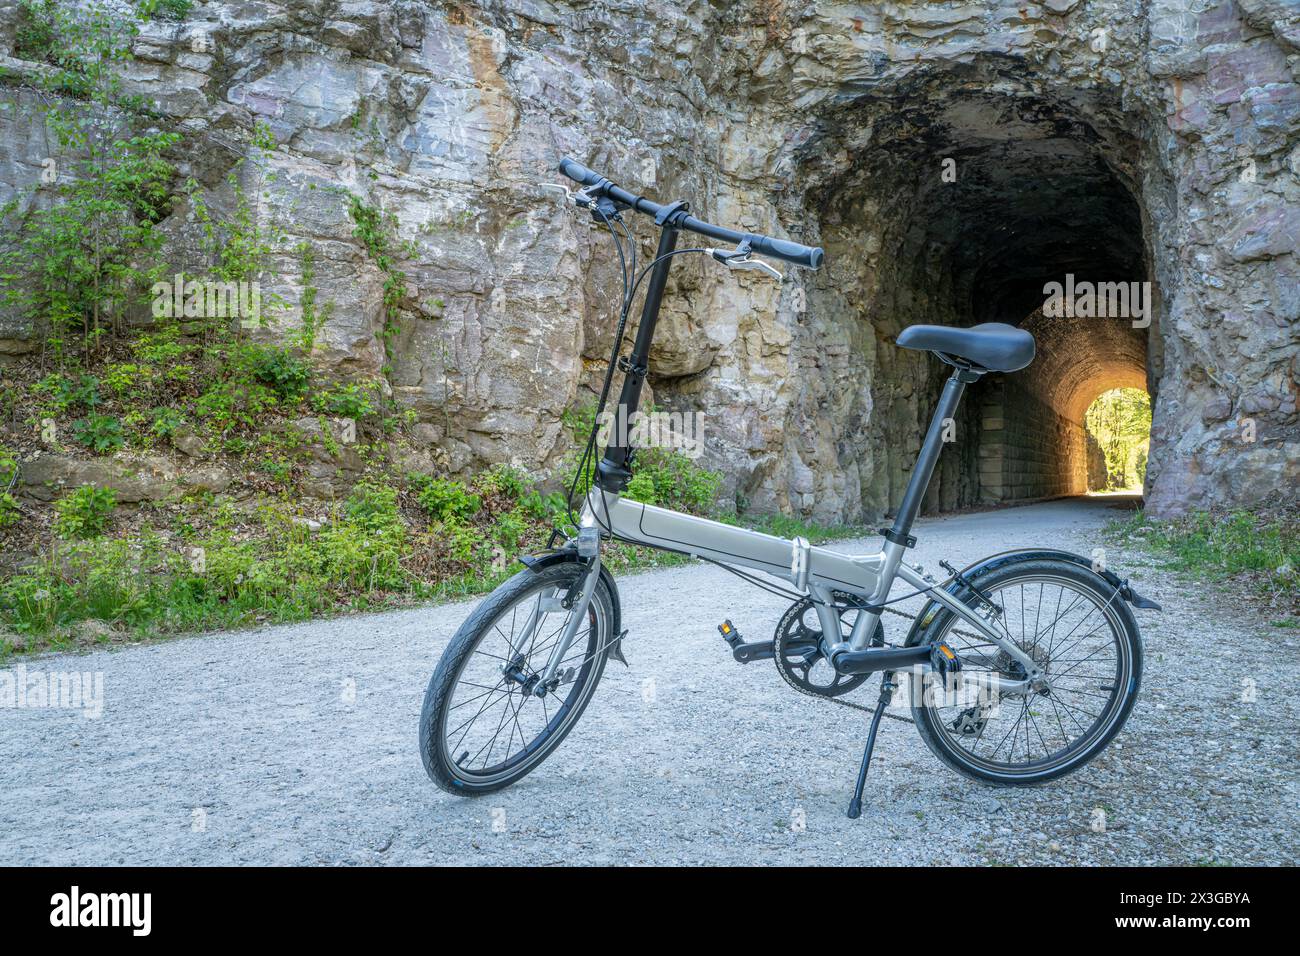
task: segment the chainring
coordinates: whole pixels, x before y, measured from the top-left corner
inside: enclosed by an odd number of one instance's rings
[[[778,672],[787,683],[804,693],[825,698],[835,698],[850,693],[869,678],[871,674],[849,675],[836,673],[819,648],[822,635],[820,622],[813,599],[805,597],[791,605],[778,622],[773,640],[774,659]],[[833,592],[833,598],[843,625],[851,630],[855,613],[862,605],[862,599],[843,592]],[[884,646],[884,633],[882,624],[878,622],[870,646]]]

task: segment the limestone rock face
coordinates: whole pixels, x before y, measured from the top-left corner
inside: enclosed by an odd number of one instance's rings
[[[566,205],[555,163],[569,154],[633,190],[664,201],[682,198],[709,221],[826,246],[827,264],[817,274],[788,269],[784,284],[680,256],[654,347],[650,386],[658,406],[704,415],[705,463],[720,469],[740,505],[828,519],[870,519],[897,504],[943,377],[936,360],[895,348],[897,331],[914,322],[1022,321],[1042,305],[1044,283],[1064,276],[1149,284],[1150,315],[1095,336],[1087,325],[1052,340],[1058,366],[1096,369],[1064,395],[1049,383],[1020,385],[1055,423],[1109,382],[1144,380],[1156,399],[1147,491],[1153,512],[1253,501],[1297,484],[1300,370],[1300,11],[1290,0],[1047,0],[1043,2],[716,4],[695,0],[425,4],[416,0],[199,2],[182,22],[152,21],[138,40],[127,80],[188,135],[181,172],[205,185],[219,209],[228,174],[257,122],[268,126],[278,146],[256,189],[259,213],[310,254],[320,317],[313,360],[340,375],[378,378],[417,416],[418,455],[456,473],[501,460],[544,470],[564,455],[561,413],[597,388],[611,344],[619,291],[610,237]],[[955,507],[987,498],[996,435],[984,430],[980,412],[1004,382],[967,404],[926,506]],[[407,285],[386,343],[383,274],[352,234],[347,192],[394,216]],[[40,176],[43,136],[12,86],[13,107],[0,113],[0,203]],[[287,336],[301,325],[304,256],[284,254],[264,284],[289,305],[270,333]],[[0,356],[31,349],[33,330],[0,314]],[[12,55],[16,0],[0,0],[0,64],[22,68]],[[179,248],[195,240],[193,215],[180,207],[166,226]],[[642,264],[654,254],[649,224],[630,216]]]

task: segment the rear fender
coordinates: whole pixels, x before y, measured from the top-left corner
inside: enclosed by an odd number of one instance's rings
[[[977,586],[983,577],[1012,563],[1045,558],[1070,561],[1097,574],[1118,591],[1123,599],[1135,608],[1161,611],[1160,605],[1138,594],[1126,579],[1122,579],[1110,569],[1098,570],[1091,559],[1084,556],[1058,549],[1037,548],[1008,550],[982,559],[961,570],[961,575]],[[917,616],[905,642],[908,647],[915,643],[943,606],[931,599]],[[973,595],[960,581],[952,580],[943,590],[967,604]]]

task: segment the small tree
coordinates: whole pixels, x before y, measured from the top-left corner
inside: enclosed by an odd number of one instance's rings
[[[88,356],[96,353],[98,340],[107,331],[121,332],[131,308],[144,303],[148,288],[161,274],[160,254],[163,238],[156,225],[168,211],[174,168],[163,154],[178,141],[178,134],[158,131],[154,113],[144,99],[124,93],[119,72],[138,30],[137,21],[99,3],[68,5],[58,0],[22,0],[17,52],[39,62],[26,89],[37,97],[58,151],[46,159],[44,181],[0,207],[0,221],[9,239],[0,249],[0,299],[46,329],[57,351],[62,330],[79,330]]]

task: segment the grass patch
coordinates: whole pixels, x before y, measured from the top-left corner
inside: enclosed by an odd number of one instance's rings
[[[1241,510],[1221,513],[1197,512],[1176,520],[1156,520],[1139,510],[1130,516],[1109,523],[1106,530],[1110,536],[1128,545],[1135,545],[1157,557],[1163,569],[1185,573],[1199,581],[1243,583],[1275,605],[1286,606],[1294,613],[1300,605],[1300,512],[1290,510],[1269,514],[1258,514]],[[1290,627],[1297,626],[1292,618],[1284,618],[1274,626]]]
[[[486,594],[521,568],[516,555],[541,550],[564,509],[562,496],[543,493],[537,483],[515,469],[497,465],[469,481],[413,475],[394,482],[375,477],[361,481],[346,500],[329,507],[328,514],[307,517],[292,498],[266,499],[252,509],[203,495],[163,508],[141,510],[133,527],[113,531],[105,524],[111,505],[96,488],[79,489],[60,502],[59,518],[75,525],[32,565],[0,582],[0,661],[14,654],[187,633],[284,623]],[[731,516],[724,520],[787,537],[800,534],[817,543],[866,533],[862,527],[811,524],[779,515],[742,520]],[[605,563],[615,574],[688,563],[688,557],[613,542],[602,551]],[[80,626],[89,621],[104,625],[85,631]]]

